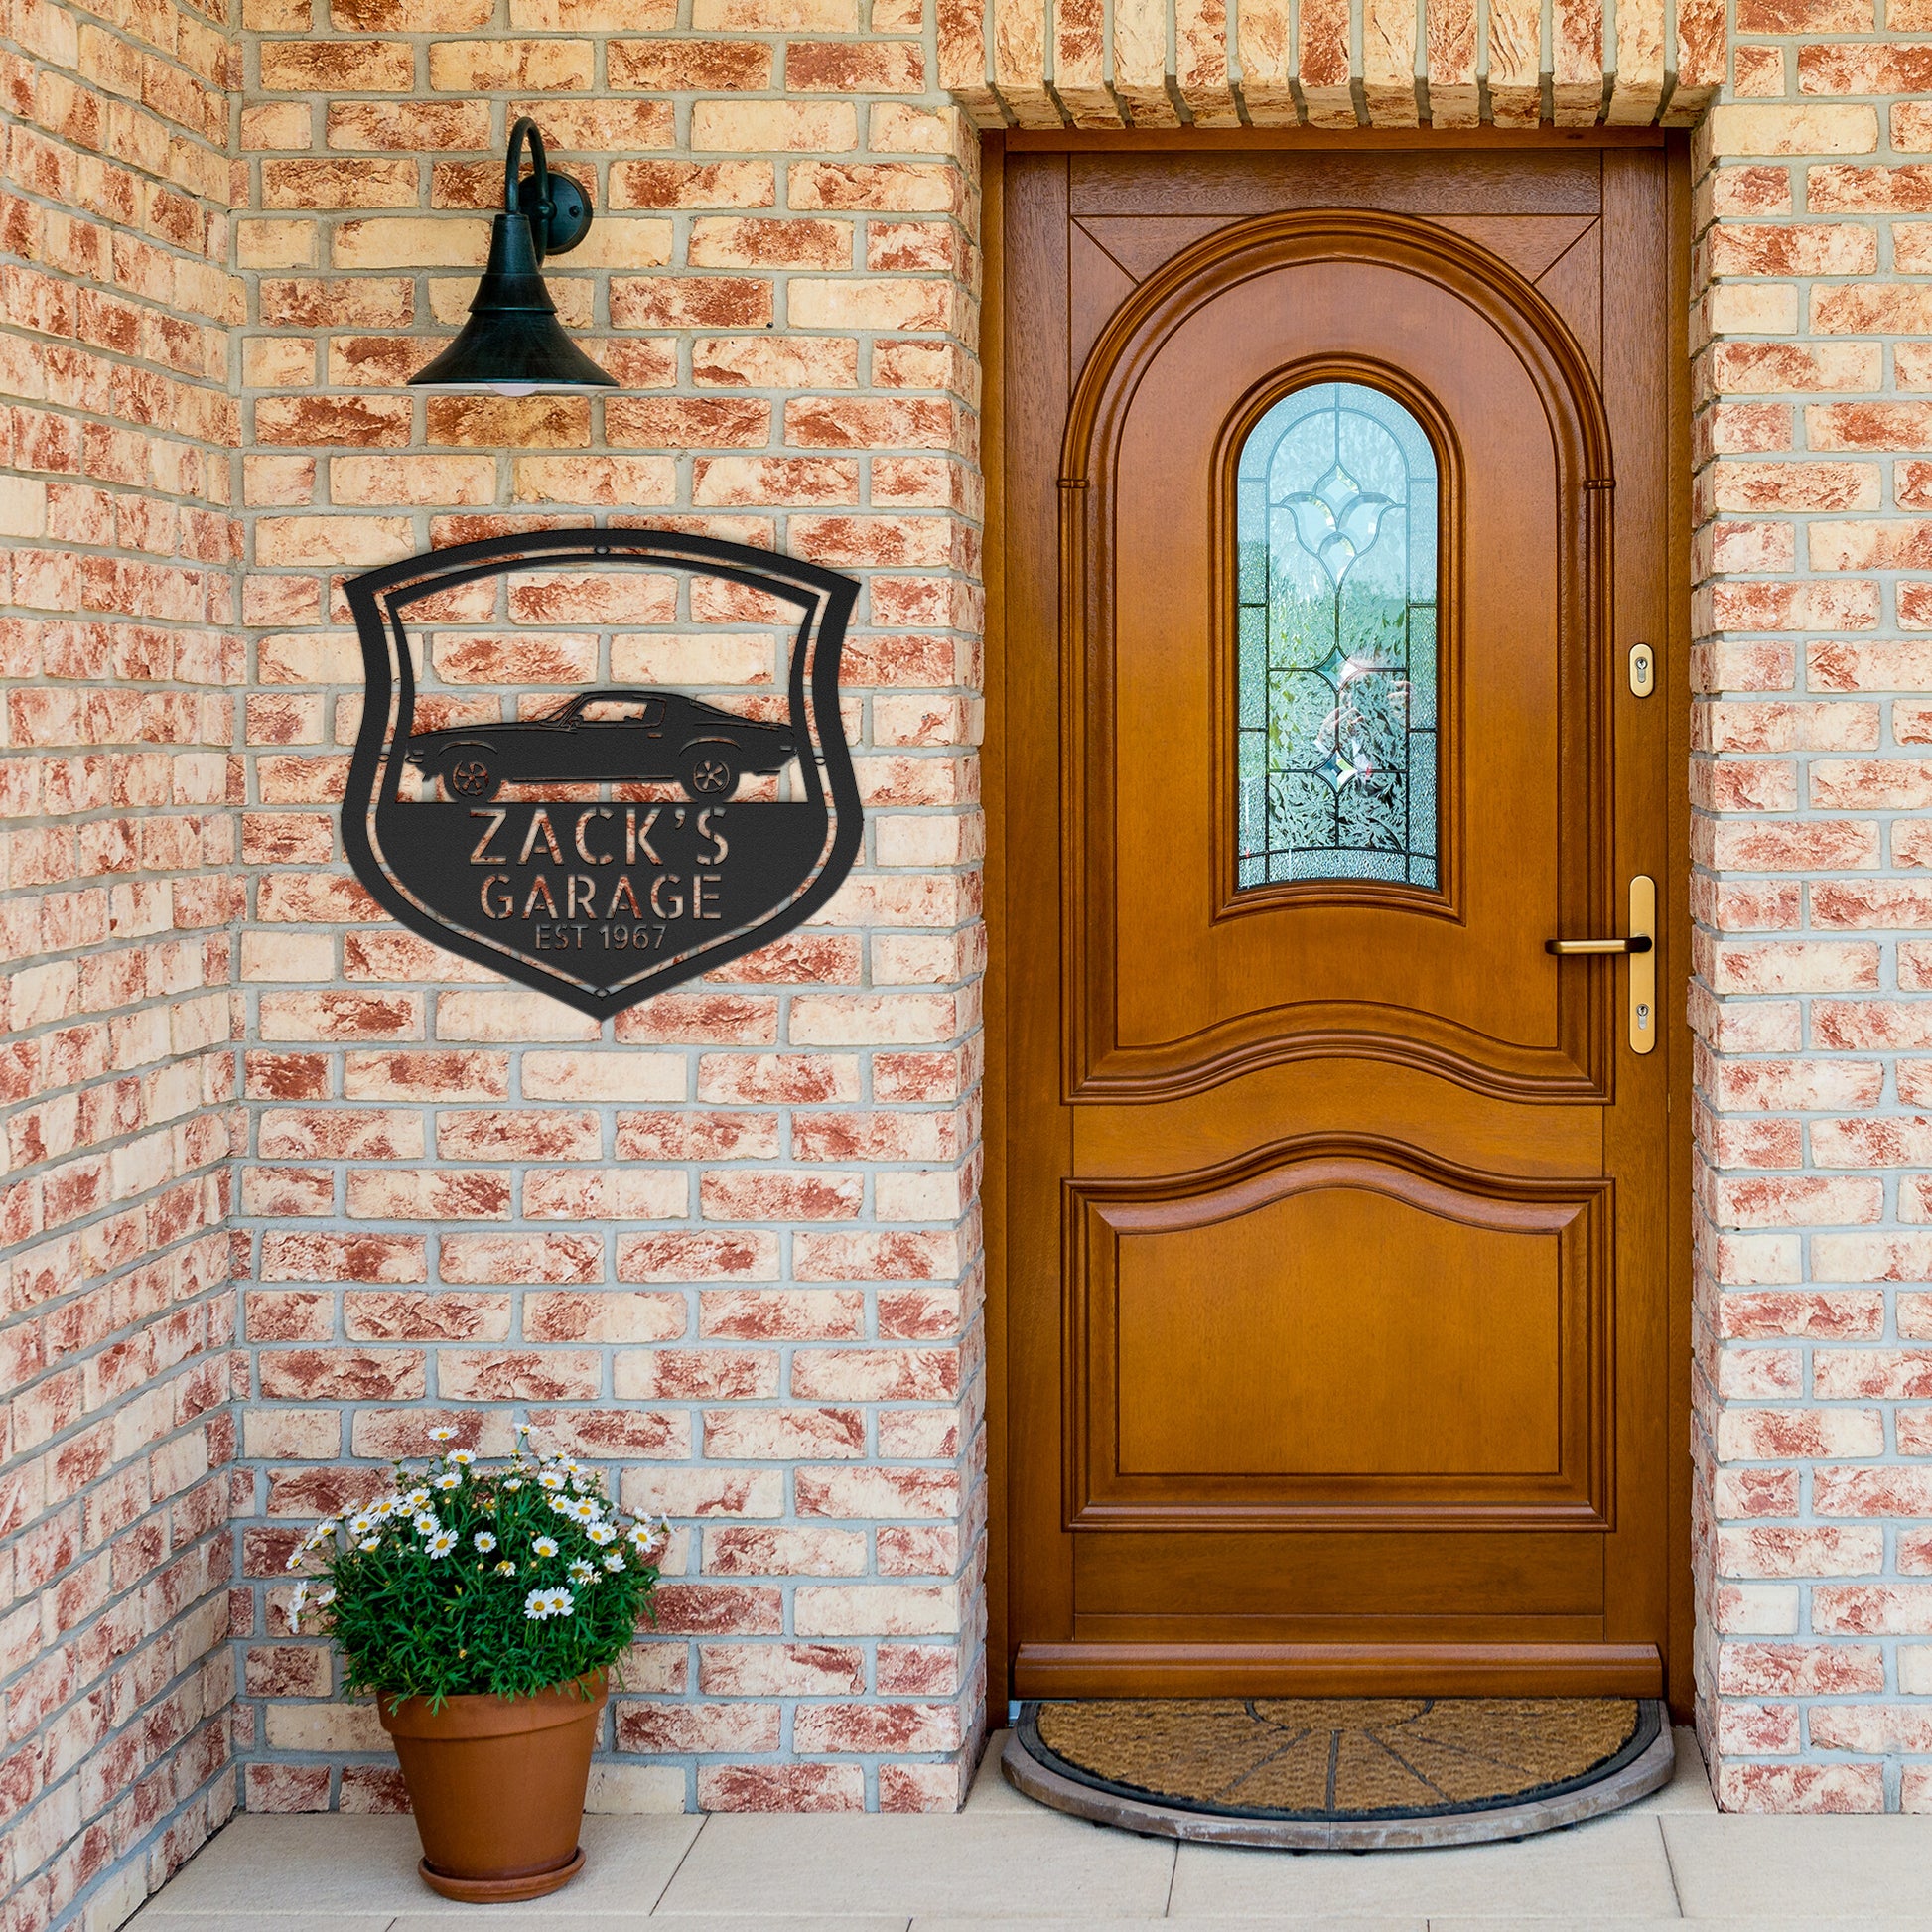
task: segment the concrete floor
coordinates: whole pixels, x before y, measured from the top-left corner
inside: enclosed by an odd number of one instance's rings
[[[1680,1730],[1678,1772],[1670,1788],[1613,1817],[1513,1844],[1444,1851],[1302,1855],[1203,1848],[1136,1838],[1041,1810],[1000,1780],[997,1737],[961,1816],[757,1815],[599,1817],[585,1821],[586,1871],[566,1890],[530,1905],[477,1908],[441,1901],[418,1880],[415,1831],[408,1818],[244,1815],[222,1831],[131,1923],[145,1932],[437,1932],[453,1913],[476,1911],[492,1932],[974,1932],[989,1921],[1026,1918],[1029,1932],[1154,1932],[1144,1921],[1185,1920],[1188,1932],[1634,1932],[1695,1919],[1715,1932],[1875,1925],[1932,1932],[1932,1818],[1719,1816],[1690,1732]]]

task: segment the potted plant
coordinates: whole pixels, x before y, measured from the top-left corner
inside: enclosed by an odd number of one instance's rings
[[[635,1521],[612,1506],[600,1475],[571,1459],[533,1450],[523,1425],[513,1458],[486,1468],[468,1449],[441,1448],[418,1469],[398,1460],[391,1493],[319,1523],[289,1560],[290,1571],[304,1572],[290,1607],[291,1628],[319,1621],[345,1656],[345,1693],[371,1694],[397,1751],[425,1853],[418,1867],[427,1884],[445,1897],[478,1902],[526,1900],[559,1889],[583,1866],[579,1830],[608,1680],[648,1610],[669,1524]],[[444,1427],[429,1434],[445,1446],[456,1433]]]

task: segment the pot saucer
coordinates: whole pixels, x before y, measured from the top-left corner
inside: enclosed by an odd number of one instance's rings
[[[585,1863],[585,1853],[580,1845],[568,1863],[541,1871],[491,1878],[465,1877],[440,1871],[426,1858],[419,1860],[418,1869],[425,1883],[440,1895],[463,1902],[517,1902],[545,1895],[563,1887],[581,1870]]]

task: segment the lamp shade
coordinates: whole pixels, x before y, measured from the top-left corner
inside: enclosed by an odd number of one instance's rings
[[[489,253],[465,326],[446,349],[410,380],[410,386],[473,392],[482,389],[512,396],[618,387],[617,380],[578,347],[562,328],[540,271],[544,256],[574,247],[590,226],[590,207],[575,183],[549,174],[540,133],[526,117],[512,129],[506,167],[505,211],[494,216]],[[519,149],[527,136],[536,172],[526,180],[518,180]]]

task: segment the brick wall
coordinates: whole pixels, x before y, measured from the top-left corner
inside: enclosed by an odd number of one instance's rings
[[[1932,850],[1924,815],[1932,797],[1932,109],[1907,95],[1932,89],[1932,15],[1912,0],[1889,0],[1882,28],[1870,0],[1737,0],[1733,93],[1698,137],[1698,501],[1694,906],[1700,925],[1692,1017],[1699,1037],[1698,1507],[1701,1725],[1719,1756],[1722,1801],[1739,1809],[1932,1810]]]
[[[1410,118],[1382,28],[1345,69],[1334,10],[1247,8],[1236,28],[1183,0],[1155,47],[1145,10],[1004,12],[861,0],[254,0],[235,24],[161,3],[101,15],[52,0],[6,0],[0,15],[0,507],[8,942],[0,1500],[1,1925],[112,1924],[226,1812],[231,1742],[254,1807],[392,1807],[399,1797],[366,1713],[334,1703],[327,1650],[287,1636],[275,1578],[292,1533],[445,1419],[487,1449],[527,1418],[678,1523],[664,1613],[613,1715],[594,1801],[604,1807],[951,1806],[984,1717],[978,824],[977,120],[1272,121]],[[1730,1806],[1932,1810],[1932,15],[1916,1],[1732,0],[1725,98],[1696,143],[1697,802],[1699,1718]],[[598,1029],[383,925],[345,872],[334,823],[360,687],[336,579],[440,541],[594,517],[700,529],[814,557],[866,580],[846,697],[870,817],[860,869],[832,907],[792,938]],[[442,613],[425,689],[447,717],[485,716],[604,671],[769,706],[780,657],[758,614],[692,586],[677,602],[549,592]],[[627,389],[596,400],[421,397],[401,386],[462,317],[497,196],[508,118],[527,109],[600,208],[590,241],[550,277],[567,322]],[[1720,74],[1706,7],[1546,27],[1557,118],[1694,119]],[[1447,3],[1424,16],[1415,118],[1467,118],[1476,17]],[[1515,12],[1490,6],[1481,60],[1494,118],[1532,113]]]
[[[595,1803],[620,1808],[953,1807],[982,1718],[983,1421],[978,1222],[977,546],[974,135],[930,88],[920,8],[890,0],[696,0],[688,23],[658,0],[510,0],[507,23],[483,0],[251,0],[237,245],[252,303],[241,341],[250,671],[241,846],[250,901],[239,939],[251,1142],[238,1178],[254,1398],[244,1416],[247,1803],[267,1808],[394,1806],[394,1765],[367,1713],[334,1703],[328,1650],[286,1638],[275,1582],[292,1531],[446,1420],[482,1449],[503,1449],[515,1419],[606,1466],[629,1505],[667,1510],[678,1526],[660,1619],[615,1704]],[[359,655],[330,585],[344,571],[467,537],[599,519],[701,530],[854,570],[867,583],[844,685],[869,822],[859,871],[826,911],[790,938],[600,1027],[373,920],[342,862],[335,815],[359,703]],[[781,701],[781,641],[718,585],[658,579],[487,587],[436,623],[423,702],[445,719],[484,716],[593,680],[686,685],[747,709]],[[467,308],[500,191],[508,119],[527,110],[600,210],[588,242],[549,276],[566,321],[634,394],[515,402],[404,390]]]
[[[0,1106],[7,1138],[0,1229],[0,1925],[23,1932],[59,1921],[114,1925],[231,1810],[229,1587],[230,1352],[236,1304],[227,1231],[233,1104],[234,752],[245,658],[236,633],[229,327],[241,314],[228,266],[228,37],[223,19],[169,0],[111,11],[10,0],[0,13]]]

